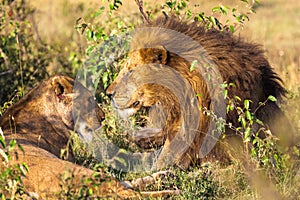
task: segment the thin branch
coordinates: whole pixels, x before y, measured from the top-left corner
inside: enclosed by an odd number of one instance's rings
[[[0,54],[4,61],[4,64],[6,68],[9,68],[9,70],[2,72],[0,72],[0,76],[4,76],[5,75],[13,72],[13,69],[11,65],[9,64],[8,59],[6,55],[0,47]]]
[[[143,17],[143,21],[149,23],[147,24],[152,24],[151,20],[150,19],[149,15],[148,15],[144,12],[143,5],[143,1],[141,0],[135,0],[135,1],[139,8],[140,12],[141,13]]]
[[[1,72],[0,71],[0,76],[3,76],[9,74],[13,72],[12,70],[7,70],[9,71]]]

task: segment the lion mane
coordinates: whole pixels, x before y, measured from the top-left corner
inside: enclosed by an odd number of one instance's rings
[[[238,106],[243,107],[244,100],[250,100],[250,110],[275,134],[279,137],[281,142],[289,146],[292,139],[286,132],[292,132],[291,126],[276,102],[266,101],[270,95],[281,101],[286,92],[282,85],[282,81],[274,71],[265,57],[263,51],[259,45],[247,42],[229,32],[212,29],[207,29],[195,22],[191,23],[183,22],[173,16],[167,19],[159,18],[150,25],[146,25],[135,31],[131,43],[131,48],[127,61],[117,77],[105,92],[111,96],[114,107],[124,116],[132,115],[142,108],[148,108],[155,105],[159,112],[163,113],[163,118],[155,119],[155,114],[149,113],[150,122],[160,128],[145,128],[136,133],[135,142],[140,146],[146,149],[155,146],[162,146],[167,152],[177,148],[170,145],[178,132],[182,122],[182,114],[181,103],[169,87],[164,87],[162,82],[172,82],[175,88],[181,87],[184,91],[191,87],[197,99],[198,107],[210,110],[221,105],[217,103],[213,104],[213,99],[219,95],[209,84],[209,79],[204,77],[209,73],[215,74],[214,79],[221,78],[222,83],[228,83],[228,98],[233,99],[239,97]],[[204,109],[200,109],[197,121],[197,132],[189,146],[184,152],[173,160],[172,164],[185,168],[207,158],[222,159],[226,158],[223,147],[218,143],[208,156],[203,157],[200,150],[203,146],[204,139],[208,132],[211,119],[207,114]],[[234,127],[240,127],[237,110],[226,112],[226,123]],[[226,138],[236,138],[237,133],[226,126]],[[165,157],[161,154],[158,160],[158,167],[165,167]],[[174,70],[172,78],[168,78],[167,70]],[[189,114],[199,109],[189,107]],[[196,58],[198,67],[191,69]],[[255,123],[257,132],[261,126]],[[229,145],[231,139],[226,139]],[[264,102],[263,107],[259,102]],[[185,80],[179,80],[180,76]],[[156,84],[158,80],[160,84]]]

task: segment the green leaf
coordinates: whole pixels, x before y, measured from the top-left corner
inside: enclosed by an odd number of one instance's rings
[[[186,10],[185,14],[187,19],[189,19],[192,15],[192,11],[188,9],[189,10]]]
[[[241,101],[241,98],[239,96],[235,96],[234,98],[239,101]]]
[[[262,121],[258,119],[254,120],[257,122],[255,123],[259,123],[258,124],[263,126],[264,125]]]
[[[93,191],[90,187],[88,190],[89,197],[90,196],[94,195],[93,194]]]
[[[256,153],[255,149],[253,147],[251,150],[251,155],[252,157],[256,157],[257,154]]]
[[[110,10],[113,10],[114,8],[114,4],[110,3],[109,6]]]
[[[269,161],[270,160],[266,157],[263,157],[265,158],[261,158],[263,159],[261,160],[264,165],[267,165]]]
[[[104,72],[102,76],[102,81],[103,83],[107,83],[109,74],[107,73],[109,72]]]
[[[247,120],[252,121],[252,116],[250,112],[250,111],[247,110],[245,113],[246,119],[249,119]]]
[[[229,85],[225,82],[220,85],[222,89],[226,89],[228,86]]]
[[[253,146],[254,145],[257,143],[257,139],[255,137],[252,142]]]
[[[233,83],[229,83],[229,86],[231,87],[235,87],[237,86]]]
[[[276,97],[275,97],[271,95],[268,97],[268,101],[269,100],[273,102],[276,102],[277,101]]]
[[[9,156],[5,153],[3,149],[0,148],[0,155],[2,158],[0,159],[6,163],[9,161]]]
[[[197,60],[193,60],[191,64],[190,71],[190,72],[194,71],[196,66],[198,62]]]
[[[88,29],[86,32],[86,38],[89,42],[90,41],[93,39],[94,32],[92,30]]]
[[[244,142],[250,142],[250,129],[251,131],[250,127],[248,127],[245,129],[244,136]]]
[[[95,17],[100,16],[105,8],[103,5],[101,8],[100,6],[100,9],[95,13]]]
[[[95,47],[94,45],[91,45],[87,47],[86,52],[87,56],[88,54],[89,56]]]
[[[232,33],[236,32],[235,31],[235,29],[233,25],[230,25],[229,28]]]
[[[249,109],[250,101],[246,99],[245,101],[244,99],[244,107],[247,111]]]
[[[18,148],[24,153],[25,152],[23,146],[20,144],[18,144]]]
[[[17,142],[15,142],[17,141],[13,139],[12,141],[11,139],[9,145],[12,150],[15,146]]]
[[[245,118],[242,117],[241,119],[241,123],[243,128],[246,128],[246,122]]]
[[[223,14],[227,15],[228,13],[228,11],[230,8],[226,6],[222,6],[221,4],[220,9],[222,13]]]
[[[22,162],[22,165],[27,172],[29,171],[28,165],[26,163]]]
[[[0,140],[1,146],[2,148],[6,148],[6,146],[4,134],[0,126]]]
[[[20,165],[19,163],[17,167],[21,173],[22,176],[25,176],[28,171],[28,167],[25,163],[21,163]]]
[[[212,12],[216,12],[221,10],[222,9],[218,6],[213,8],[212,7]]]
[[[217,24],[217,22],[215,17],[210,16],[209,19],[209,20],[215,27]]]
[[[176,4],[176,2],[168,1],[167,0],[166,5],[171,9],[173,9]]]
[[[226,99],[228,95],[228,90],[225,90],[223,91],[224,99]]]

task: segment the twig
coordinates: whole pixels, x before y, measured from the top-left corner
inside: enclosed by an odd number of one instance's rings
[[[145,22],[145,20],[148,24],[152,24],[150,18],[149,19],[149,15],[146,14],[143,9],[143,1],[141,0],[135,0],[135,1],[139,8],[140,12],[141,13],[143,17],[143,21]]]
[[[0,76],[2,76],[13,72],[12,66],[10,65],[9,64],[8,59],[6,55],[0,47],[0,54],[4,61],[4,64],[6,68],[9,68],[9,70],[2,72],[0,72]]]
[[[9,71],[1,72],[0,71],[0,76],[5,76],[3,75],[9,74],[13,72],[12,70],[7,70]]]

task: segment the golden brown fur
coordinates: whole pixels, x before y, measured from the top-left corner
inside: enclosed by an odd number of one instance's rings
[[[107,90],[107,93],[112,95],[113,105],[122,113],[132,114],[143,107],[150,107],[156,104],[161,104],[167,115],[161,131],[147,129],[136,136],[136,141],[141,147],[148,148],[151,144],[168,146],[176,134],[182,121],[181,116],[180,103],[171,91],[156,84],[146,84],[141,87],[134,86],[136,80],[150,79],[146,67],[143,71],[136,72],[138,68],[146,64],[160,71],[165,65],[175,70],[188,81],[195,94],[199,94],[198,101],[199,106],[212,110],[214,105],[211,100],[218,95],[207,84],[208,80],[204,78],[207,69],[200,69],[190,70],[191,62],[194,58],[193,55],[204,55],[198,62],[200,67],[212,62],[217,68],[214,73],[219,72],[223,81],[235,84],[229,88],[228,95],[231,99],[237,96],[242,99],[237,105],[242,107],[245,99],[251,100],[250,109],[253,113],[259,106],[259,102],[265,102],[271,94],[279,100],[285,95],[285,90],[281,84],[281,80],[271,67],[264,55],[259,45],[248,43],[228,32],[220,32],[214,29],[208,30],[196,23],[189,24],[182,22],[174,17],[168,19],[158,18],[153,24],[136,31],[132,41],[131,48],[128,61],[120,72],[116,79]],[[275,102],[267,101],[265,105],[260,107],[255,113],[256,117],[263,121],[272,132],[278,135],[284,144],[290,145],[292,128],[283,113]],[[209,128],[209,118],[201,111],[198,128],[198,132],[190,146],[181,157],[176,159],[174,163],[184,168],[195,162],[201,157],[199,151],[205,136]],[[234,127],[239,127],[237,111],[230,111],[226,116],[227,123],[231,123]],[[223,149],[215,149],[211,152],[210,157],[224,157]],[[226,132],[229,136],[235,134],[227,126]],[[164,162],[162,154],[158,162]],[[196,41],[198,45],[190,41]],[[167,147],[170,149],[178,147]]]
[[[82,138],[86,138],[85,134],[92,134],[92,131],[100,127],[104,114],[94,100],[90,92],[79,84],[73,92],[74,79],[64,76],[54,76],[48,80],[44,81],[30,92],[18,102],[7,110],[0,120],[0,124],[7,142],[12,139],[16,139],[18,144],[22,145],[25,151],[25,154],[18,150],[18,157],[13,157],[12,163],[19,163],[24,162],[29,166],[29,171],[23,181],[26,189],[29,193],[44,199],[55,198],[54,194],[59,192],[62,175],[65,173],[68,175],[74,174],[74,178],[73,182],[75,187],[80,188],[83,184],[83,178],[91,177],[94,171],[74,164],[74,157],[70,150],[66,161],[60,159],[62,149],[68,148],[67,145],[70,138],[70,131],[76,131]],[[105,183],[96,182],[100,186],[97,188],[92,185],[84,185],[93,189],[95,194],[101,197],[112,197],[121,199],[139,196],[135,191],[125,188],[118,180],[101,173],[102,180],[106,179]],[[81,116],[74,119],[73,115],[77,108],[78,103],[81,107],[86,106],[81,112]],[[80,124],[83,126],[76,126],[75,122]]]

